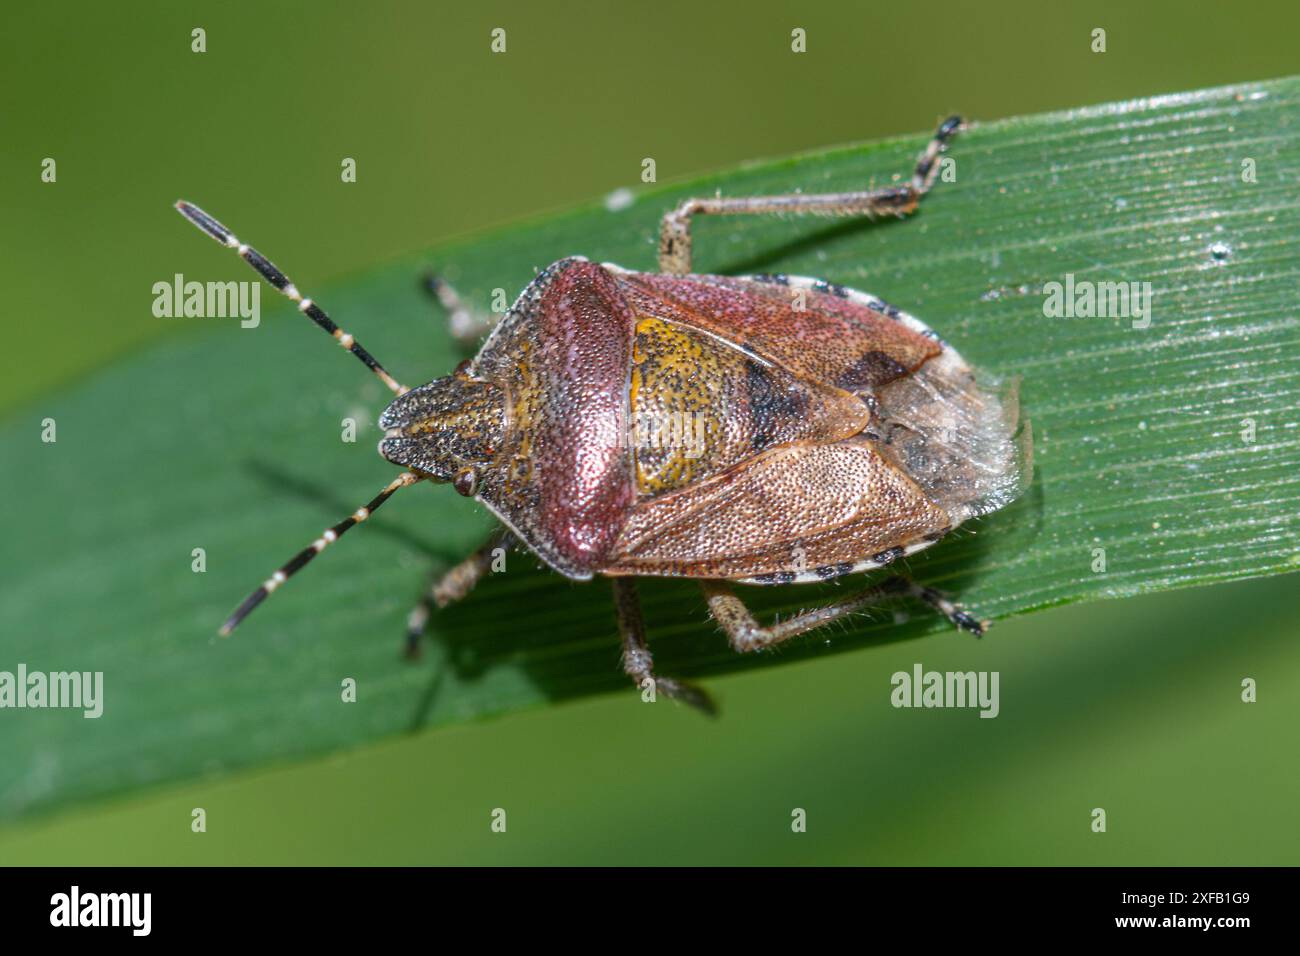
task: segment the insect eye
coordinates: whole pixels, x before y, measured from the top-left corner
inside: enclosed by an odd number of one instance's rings
[[[453,487],[461,496],[472,497],[476,494],[478,476],[473,468],[463,468],[456,473],[453,479]]]

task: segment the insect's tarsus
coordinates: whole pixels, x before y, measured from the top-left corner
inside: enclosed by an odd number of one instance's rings
[[[492,319],[474,313],[448,283],[433,273],[427,273],[422,277],[421,285],[427,294],[434,298],[447,313],[448,326],[453,337],[466,346],[476,345],[493,325]]]
[[[939,166],[935,163],[950,138],[962,129],[964,122],[960,116],[954,115],[943,121],[919,158],[915,168],[912,183],[912,191],[918,195],[924,195],[931,187],[939,171]]]
[[[272,263],[252,247],[240,242],[224,225],[193,204],[180,200],[174,206],[188,220],[219,243],[234,250],[269,284],[298,305],[299,310],[360,360],[394,393],[400,395],[408,391],[407,387],[394,380],[378,361],[349,334],[340,328],[309,298],[304,297],[290,280]]]
[[[219,634],[225,637],[267,597],[293,575],[303,568],[317,555],[353,526],[365,520],[398,490],[421,480],[420,476],[413,472],[403,472],[383,489],[374,499],[345,519],[326,530],[311,544],[296,554],[244,600],[219,629]]]
[[[806,214],[867,217],[904,216],[911,214],[936,180],[940,169],[938,159],[949,139],[964,127],[960,116],[952,116],[942,122],[918,158],[911,181],[907,184],[855,191],[814,194],[804,193],[742,197],[699,197],[687,199],[664,216],[661,224],[659,250],[660,272],[671,275],[686,275],[692,272],[691,221],[697,215]]]

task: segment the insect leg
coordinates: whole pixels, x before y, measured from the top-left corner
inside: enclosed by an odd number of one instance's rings
[[[219,629],[220,636],[228,636],[262,601],[310,562],[316,556],[355,525],[364,521],[397,491],[422,479],[415,472],[403,472],[365,506],[358,509],[353,514],[326,530],[314,542],[294,556],[242,602]]]
[[[814,214],[830,216],[863,216],[874,218],[889,215],[902,217],[914,211],[922,196],[929,191],[939,171],[937,160],[947,142],[962,126],[961,117],[953,116],[943,122],[918,158],[911,182],[907,185],[862,191],[819,194],[791,194],[759,197],[713,198],[691,198],[664,216],[661,226],[659,250],[660,272],[679,275],[689,274],[692,270],[691,253],[691,221],[697,215],[782,214]]]
[[[653,659],[646,642],[643,618],[634,580],[626,577],[614,577],[612,581],[619,631],[623,642],[623,665],[625,671],[640,688],[648,679],[656,690],[711,715],[716,713],[716,707],[708,694],[695,686],[672,678],[658,676],[653,673]]]
[[[944,593],[934,589],[917,584],[906,577],[896,576],[885,580],[884,586],[891,587],[896,594],[904,594],[929,606],[942,615],[959,628],[980,637],[990,625],[990,622],[980,620],[964,610]]]
[[[291,281],[272,263],[253,248],[241,242],[223,225],[196,206],[184,201],[177,201],[176,208],[185,218],[216,241],[234,250],[271,286],[297,304],[298,309],[360,360],[395,394],[401,395],[410,389],[395,381],[376,359],[349,334],[340,328],[309,298],[305,298]]]
[[[725,581],[701,581],[711,614],[728,636],[732,648],[738,652],[762,650],[860,611],[895,596],[910,596],[936,609],[956,625],[979,636],[988,624],[977,620],[934,589],[923,587],[902,576],[894,576],[878,584],[838,601],[800,613],[786,620],[766,626],[761,626]]]
[[[429,272],[422,279],[421,284],[425,291],[437,300],[447,314],[449,330],[454,338],[461,343],[468,346],[476,345],[495,323],[495,317],[490,315],[477,314],[467,306],[455,290],[444,280]]]
[[[433,607],[443,608],[466,597],[482,577],[490,571],[498,549],[509,548],[514,536],[504,527],[492,534],[482,546],[458,564],[441,574],[435,576],[428,589],[408,616],[406,643],[406,656],[411,659],[418,656],[420,639],[423,635]]]

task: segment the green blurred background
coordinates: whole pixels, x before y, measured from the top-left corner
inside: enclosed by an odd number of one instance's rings
[[[0,44],[0,174],[5,334],[0,416],[26,415],[33,400],[183,327],[150,317],[151,283],[171,271],[202,273],[213,252],[180,224],[169,204],[181,195],[236,217],[231,224],[311,286],[438,241],[638,184],[642,157],[654,157],[661,182],[759,157],[928,128],[951,110],[984,119],[1296,73],[1297,7],[1283,1],[1193,8],[1174,2],[1003,3],[485,4],[227,4],[186,9],[175,3],[29,5],[9,12]],[[1200,863],[1300,863],[1295,749],[1300,671],[1293,575],[1036,614],[1001,624],[980,650],[948,634],[711,681],[727,712],[719,722],[639,704],[633,695],[564,704],[491,722],[419,734],[325,760],[160,790],[0,828],[0,863]],[[967,711],[907,711],[889,707],[889,675],[918,661],[933,670],[1000,669],[1003,713],[991,721]],[[208,809],[208,834],[189,832],[192,806]],[[1241,678],[1259,680],[1259,703],[1240,703]],[[58,185],[39,183],[40,161],[57,158]],[[507,54],[488,53],[491,28],[507,29]],[[357,158],[358,183],[340,184],[339,161]],[[1092,808],[1107,808],[1108,833],[1089,832]],[[789,52],[792,28],[808,31],[808,53]],[[507,809],[508,833],[489,832],[494,807]],[[1107,53],[1090,53],[1090,31],[1107,29]],[[206,29],[208,53],[190,52],[192,28]],[[794,807],[808,811],[807,833],[790,832]]]

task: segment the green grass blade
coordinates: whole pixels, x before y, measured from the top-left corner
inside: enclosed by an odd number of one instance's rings
[[[0,714],[0,815],[8,816],[166,781],[335,750],[393,734],[615,689],[636,700],[620,670],[608,588],[566,583],[521,554],[464,603],[436,616],[426,660],[410,667],[397,656],[406,613],[434,565],[451,563],[479,543],[491,522],[448,488],[408,490],[271,600],[229,641],[214,632],[231,607],[282,560],[375,493],[395,471],[372,453],[385,392],[287,306],[274,305],[255,332],[216,320],[37,404],[4,424],[3,498],[10,503],[0,569],[0,669],[104,671],[105,716],[95,721],[64,710]],[[704,220],[696,232],[698,271],[811,274],[874,293],[927,320],[978,365],[1023,379],[1023,400],[1037,437],[1035,485],[1022,500],[909,562],[916,577],[956,592],[982,615],[995,619],[1044,607],[1298,570],[1300,331],[1294,297],[1300,265],[1300,80],[1290,79],[977,125],[953,144],[957,181],[940,183],[917,216],[902,223]],[[657,217],[682,197],[719,190],[732,195],[855,188],[907,171],[926,134],[766,163],[637,196],[632,206],[612,212],[600,204],[471,240],[319,289],[292,249],[264,249],[406,383],[445,374],[459,357],[415,281],[431,263],[482,307],[499,287],[511,298],[541,266],[573,252],[635,268],[654,268]],[[692,677],[788,662],[915,635],[948,626],[922,613],[898,627],[886,613],[763,657],[736,658],[707,621],[697,587],[655,580],[642,588],[651,638],[662,672]],[[1045,317],[1043,287],[1069,275],[1084,281],[1151,282],[1155,296],[1149,328],[1126,319]],[[755,603],[769,613],[809,605],[846,585],[764,590]],[[249,279],[234,257],[213,248],[210,278]],[[56,419],[58,443],[40,442],[40,421]],[[340,441],[342,419],[357,420],[357,443]],[[205,242],[177,218],[175,242]],[[344,679],[357,681],[358,703],[340,701]],[[191,570],[193,548],[206,549],[206,573]],[[239,209],[211,209],[238,231]]]

